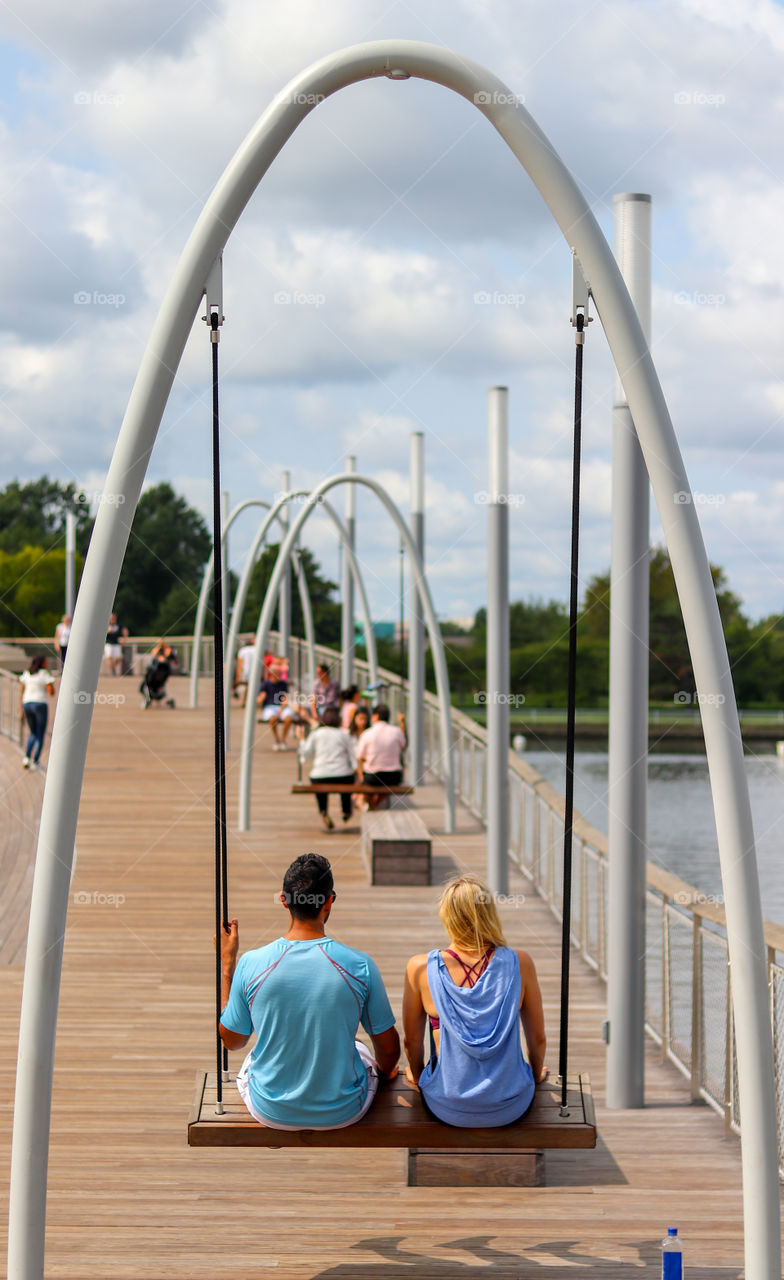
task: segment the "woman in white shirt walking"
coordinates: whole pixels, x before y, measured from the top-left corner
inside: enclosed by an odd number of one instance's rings
[[[47,695],[54,696],[55,688],[50,673],[46,670],[47,664],[46,656],[37,655],[31,661],[29,669],[19,677],[23,689],[22,704],[22,713],[27,722],[30,732],[27,742],[23,764],[25,769],[38,767],[48,720],[48,710]]]
[[[340,728],[340,713],[337,707],[327,707],[322,711],[320,724],[300,747],[300,758],[303,760],[313,755],[313,763],[310,779],[311,783],[326,782],[351,784],[355,781],[356,759],[353,742],[349,735]],[[334,824],[328,813],[328,793],[318,793],[315,798],[326,830],[333,830]],[[340,795],[344,824],[351,816],[351,793],[347,792]]]

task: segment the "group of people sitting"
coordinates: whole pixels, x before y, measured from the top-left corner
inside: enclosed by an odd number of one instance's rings
[[[338,1129],[354,1124],[369,1110],[381,1082],[398,1076],[401,1039],[378,966],[369,955],[344,945],[325,932],[337,896],[329,861],[313,852],[296,859],[285,873],[280,900],[288,915],[288,931],[274,941],[239,957],[238,922],[233,919],[221,939],[222,1011],[218,1031],[227,1050],[240,1050],[257,1037],[235,1080],[246,1107],[257,1122],[272,1129]],[[544,1016],[536,969],[529,954],[507,946],[491,890],[473,876],[462,876],[444,887],[438,912],[449,944],[412,957],[406,966],[402,1015],[407,1080],[419,1091],[428,1111],[447,1124],[463,1127],[506,1125],[522,1117],[533,1100],[536,1084],[546,1079]],[[360,1024],[373,1048],[356,1039]],[[425,1057],[425,1039],[429,1029],[429,1056]],[[521,1027],[528,1057],[522,1052]]]
[[[407,744],[405,717],[399,714],[397,726],[390,724],[390,710],[383,702],[371,708],[361,701],[361,692],[357,684],[342,690],[326,664],[318,664],[314,685],[309,696],[291,699],[285,660],[265,653],[264,674],[257,698],[260,721],[270,725],[274,751],[288,751],[287,739],[292,729],[297,740],[301,761],[311,760],[310,782],[340,785],[358,784],[382,788],[398,786],[402,781],[402,753]],[[366,797],[346,792],[340,794],[343,823],[349,822],[354,806],[376,808],[383,797],[379,795]],[[249,679],[253,645],[239,651],[233,692],[236,697]],[[324,827],[332,831],[334,823],[328,812],[329,794],[320,792],[315,798]]]

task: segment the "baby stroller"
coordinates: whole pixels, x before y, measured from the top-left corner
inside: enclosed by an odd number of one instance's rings
[[[142,704],[145,709],[151,706],[153,702],[165,701],[167,707],[175,709],[175,699],[166,697],[165,686],[173,668],[176,664],[176,651],[168,646],[164,647],[158,646],[153,652],[152,660],[144,675],[140,688],[143,700]]]

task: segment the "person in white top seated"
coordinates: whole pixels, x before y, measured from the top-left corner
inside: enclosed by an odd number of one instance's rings
[[[407,743],[405,716],[400,712],[398,716],[399,727],[391,726],[389,706],[380,703],[371,711],[371,726],[359,738],[356,752],[362,784],[381,788],[399,786],[402,782],[402,753]],[[384,796],[370,796],[369,808],[376,809]]]
[[[349,734],[340,729],[340,713],[337,707],[326,707],[322,712],[320,724],[300,746],[299,751],[302,760],[314,757],[310,779],[311,783],[351,784],[355,781],[356,759],[353,742]],[[328,793],[319,793],[315,796],[325,829],[332,830],[335,826],[328,812]],[[349,821],[352,809],[352,797],[350,792],[340,793],[343,822]]]
[[[24,769],[38,768],[48,720],[48,708],[47,695],[54,696],[55,688],[51,675],[47,669],[47,658],[37,654],[31,661],[29,669],[20,676],[23,691],[21,712],[30,730],[25,750],[23,765]]]

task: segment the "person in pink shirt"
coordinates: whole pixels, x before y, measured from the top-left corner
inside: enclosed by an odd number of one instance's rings
[[[401,712],[398,716],[399,727],[391,726],[389,706],[380,703],[371,712],[371,727],[361,734],[357,746],[356,755],[362,783],[369,786],[388,787],[401,785],[403,775],[401,754],[407,743],[405,717]],[[375,809],[383,797],[369,797],[370,808]]]

